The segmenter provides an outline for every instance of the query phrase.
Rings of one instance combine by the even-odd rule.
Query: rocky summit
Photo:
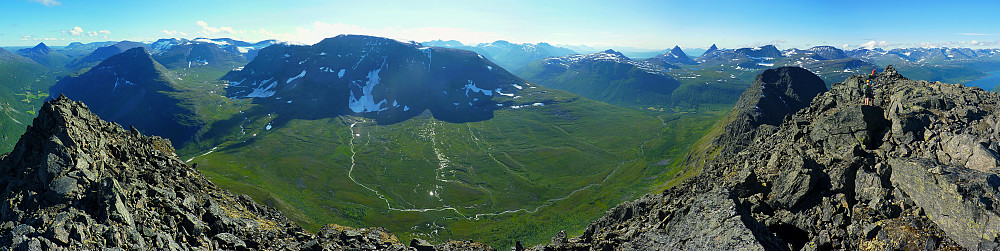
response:
[[[272,250],[490,250],[487,246],[478,243],[455,241],[434,245],[416,239],[406,246],[393,235],[380,228],[357,229],[335,225],[325,226],[315,234],[306,232],[274,209],[259,205],[245,195],[235,196],[216,187],[193,167],[185,165],[177,156],[168,141],[156,136],[146,137],[133,128],[127,131],[117,124],[101,120],[83,104],[61,96],[46,103],[11,153],[0,156],[0,188],[4,189],[0,197],[0,250],[100,250],[104,249],[133,250],[245,250],[249,249]]]
[[[695,165],[700,174],[660,193],[654,193],[617,206],[589,225],[580,237],[556,236],[551,243],[534,247],[538,250],[807,250],[849,249],[882,250],[995,250],[1000,249],[1000,226],[998,161],[1000,114],[1000,95],[966,86],[906,79],[889,66],[883,72],[872,75],[854,75],[815,97],[799,96],[812,102],[795,113],[789,113],[775,126],[758,123],[756,127],[724,127],[714,135],[703,161]],[[745,104],[772,102],[782,96],[749,94],[762,87],[756,82],[745,93],[725,123],[731,124],[752,119]],[[746,145],[726,141],[721,135],[756,131],[749,137],[728,140],[745,140]],[[874,89],[870,105],[865,105],[864,86],[870,80]],[[789,77],[794,83],[815,77]],[[820,87],[791,84],[792,89]],[[768,69],[758,79],[774,71]]]

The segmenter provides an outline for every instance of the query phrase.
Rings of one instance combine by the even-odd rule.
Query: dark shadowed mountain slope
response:
[[[80,69],[89,67],[103,61],[108,58],[133,48],[140,47],[149,50],[149,46],[143,43],[127,41],[121,41],[107,46],[98,48],[89,54],[81,58],[75,60],[67,65],[68,68],[75,69]]]
[[[85,103],[96,113],[111,121],[138,128],[145,133],[164,136],[177,144],[185,143],[201,126],[193,111],[171,95],[178,92],[177,86],[165,75],[166,70],[149,55],[142,47],[132,49],[111,57],[80,76],[65,78],[49,89],[50,93],[54,96],[62,94]]]
[[[480,121],[494,117],[492,111],[501,107],[524,89],[524,81],[472,51],[435,47],[426,47],[385,38],[351,35],[341,35],[310,46],[273,46],[263,49],[256,59],[241,70],[231,72],[222,79],[229,81],[226,96],[233,98],[254,98],[255,103],[267,104],[292,118],[319,118],[350,114],[377,119],[381,123],[393,123],[405,120],[429,110],[437,119],[452,122]]]

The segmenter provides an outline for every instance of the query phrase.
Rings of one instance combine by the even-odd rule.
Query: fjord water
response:
[[[991,91],[995,89],[1000,83],[1000,71],[994,71],[990,72],[987,72],[989,75],[985,77],[965,83],[964,85],[969,86],[973,86],[982,88],[984,90]]]

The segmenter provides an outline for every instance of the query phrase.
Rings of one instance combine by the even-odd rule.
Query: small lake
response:
[[[1000,85],[1000,71],[993,71],[988,73],[989,75],[980,79],[979,79],[964,83],[964,85],[969,86],[976,86],[981,88],[987,91],[991,91],[999,85]]]

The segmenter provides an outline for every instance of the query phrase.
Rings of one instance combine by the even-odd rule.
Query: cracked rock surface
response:
[[[699,174],[661,193],[655,193],[615,207],[589,225],[584,235],[530,248],[536,250],[825,250],[837,249],[858,250],[1000,250],[1000,225],[998,164],[1000,160],[1000,95],[959,85],[905,79],[890,66],[878,74],[853,76],[814,96],[799,95],[808,104],[784,114],[773,106],[748,107],[748,104],[774,104],[789,96],[760,95],[760,90],[774,87],[773,82],[787,82],[787,90],[775,90],[779,93],[795,93],[822,88],[811,77],[789,73],[801,70],[782,68],[765,71],[745,93],[724,123],[722,131],[713,135],[712,145],[692,154],[688,160]],[[869,79],[876,86],[872,105],[863,105],[862,86]],[[782,76],[776,81],[768,81],[768,74]],[[783,118],[777,123],[763,117]]]
[[[0,250],[342,250],[491,250],[488,246],[477,243],[454,241],[437,245],[403,245],[395,236],[381,228],[356,229],[331,224],[324,227],[315,234],[306,232],[275,209],[259,205],[244,195],[233,195],[215,186],[195,169],[180,161],[169,142],[157,136],[143,136],[136,129],[127,130],[114,123],[103,121],[83,104],[61,96],[44,104],[38,115],[11,152],[0,158]]]

